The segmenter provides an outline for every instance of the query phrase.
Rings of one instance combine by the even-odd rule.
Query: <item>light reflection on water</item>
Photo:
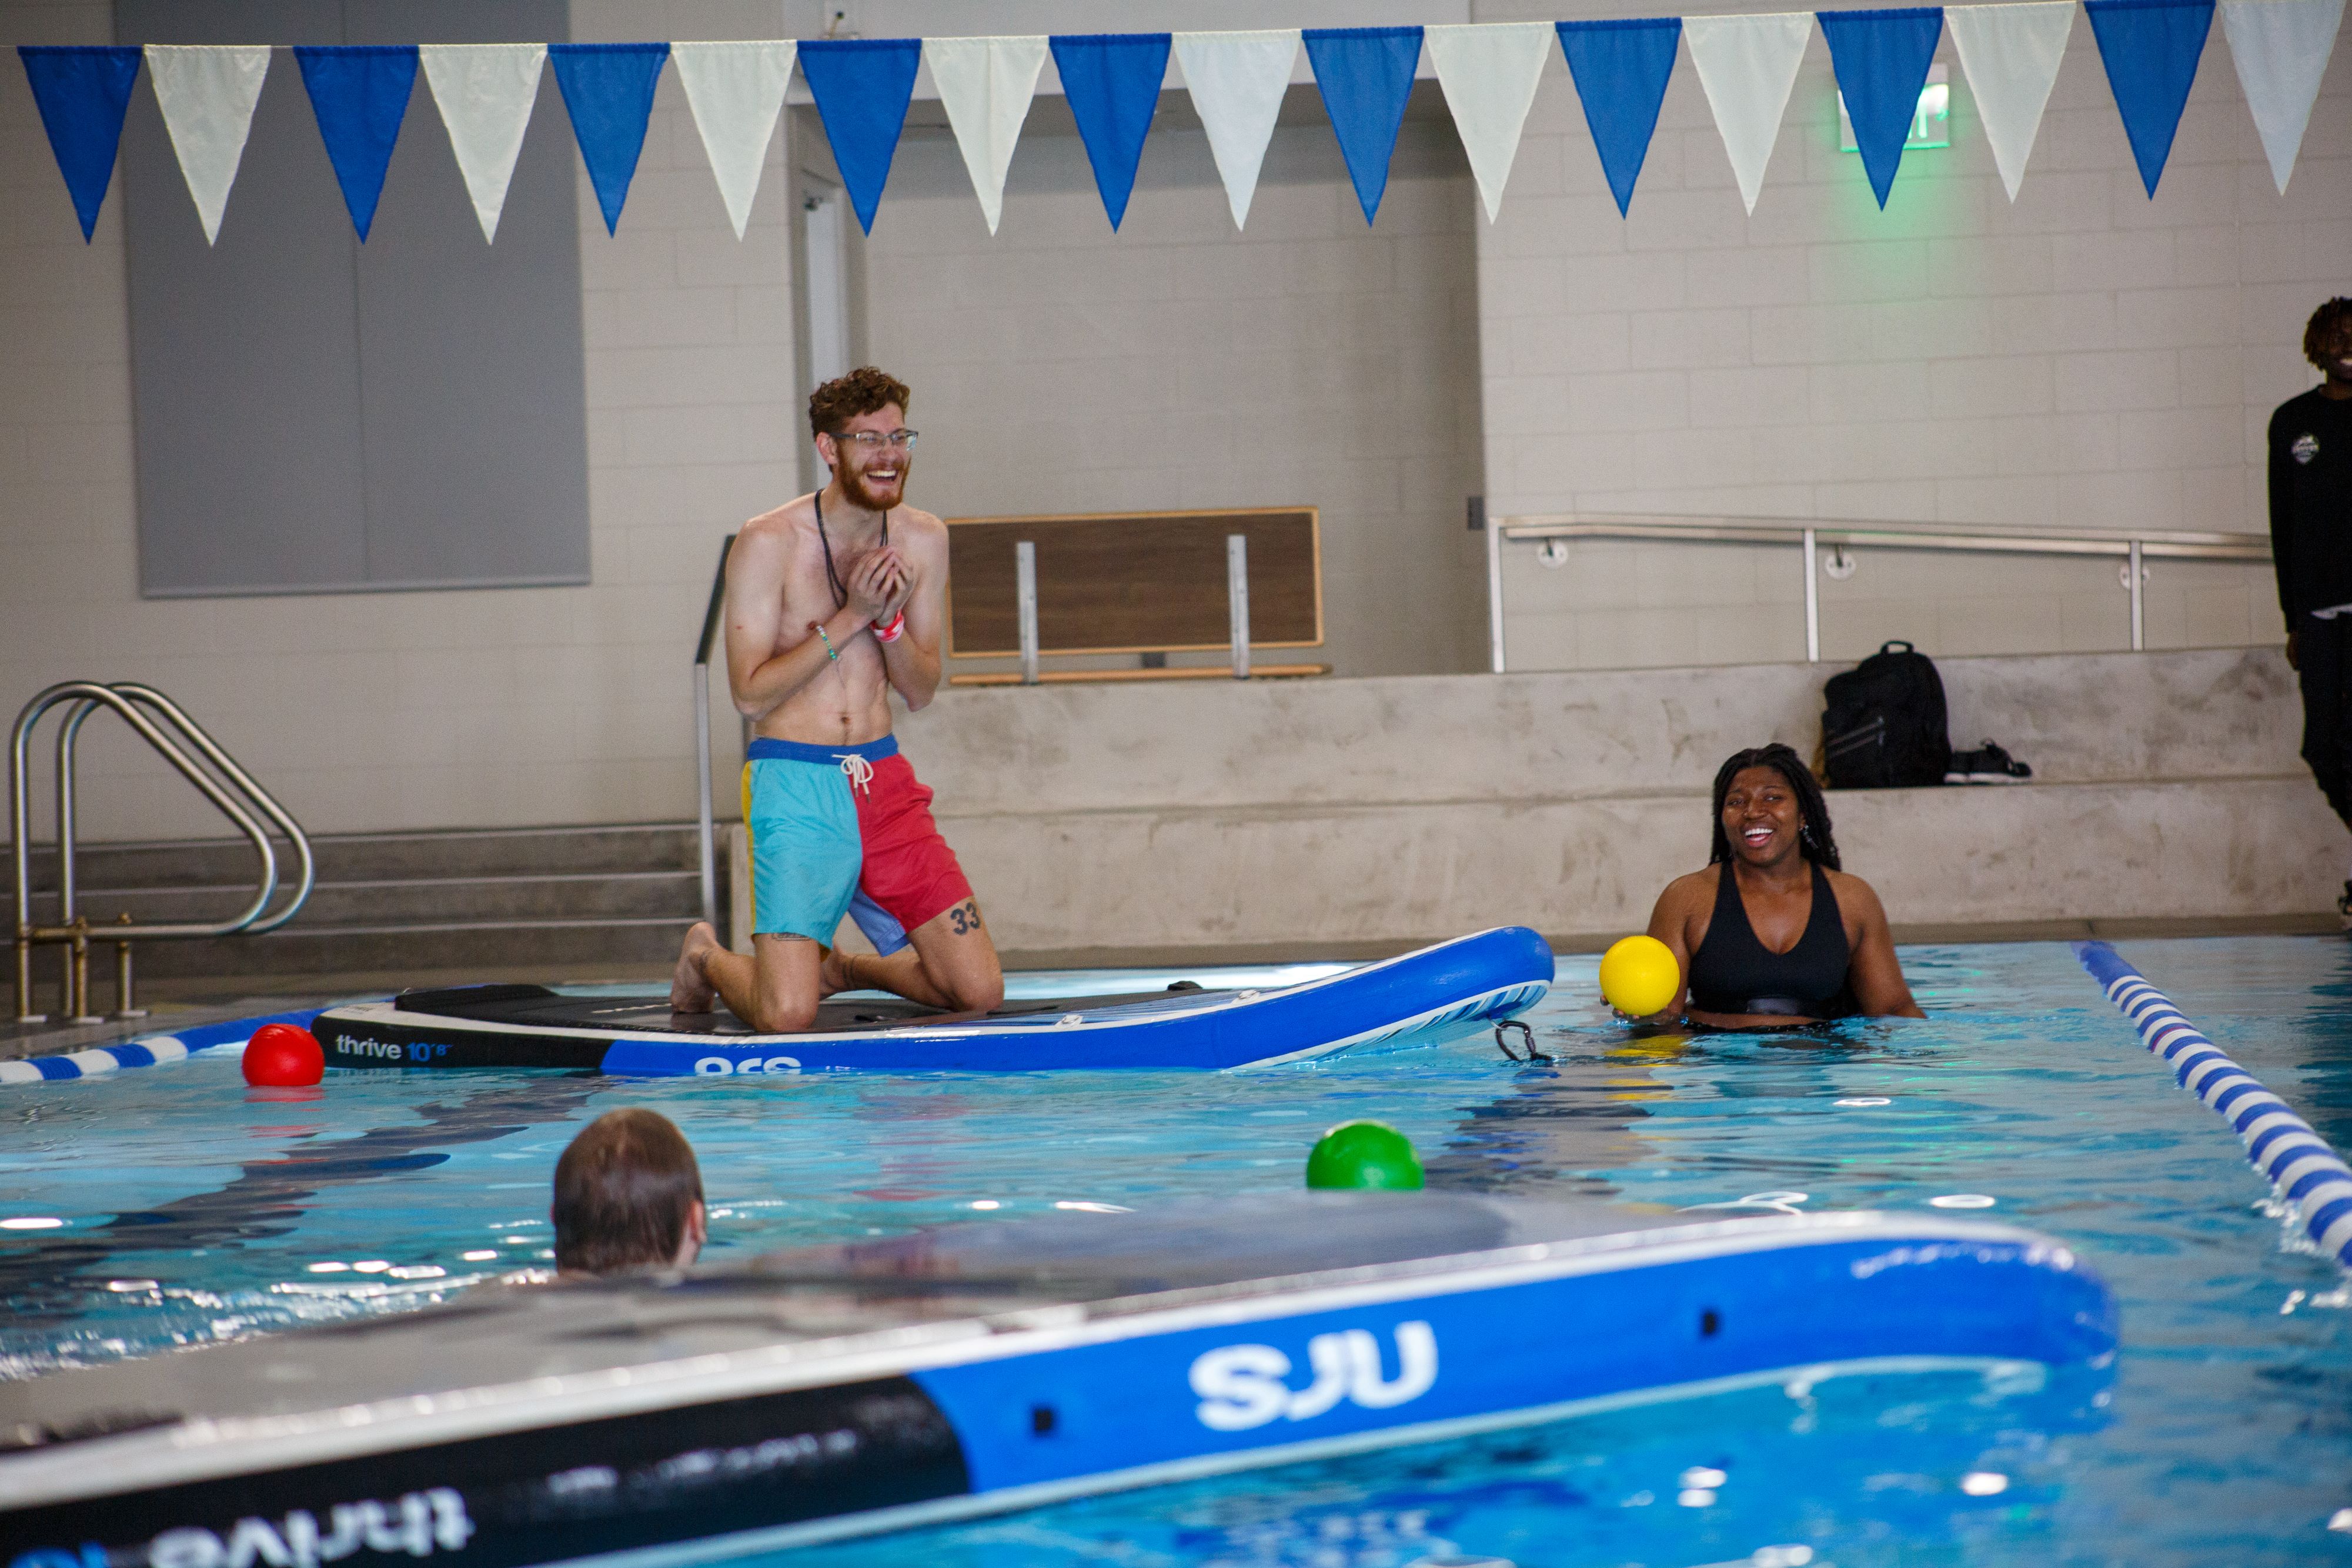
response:
[[[2302,1249],[2225,1129],[2149,1059],[2061,946],[1909,948],[1904,957],[1929,1020],[1848,1025],[1813,1037],[1627,1037],[1592,998],[1592,959],[1565,959],[1556,995],[1531,1018],[1552,1064],[1506,1063],[1485,1033],[1266,1071],[615,1082],[550,1074],[339,1074],[310,1095],[247,1092],[225,1058],[11,1092],[0,1110],[0,1214],[63,1223],[0,1232],[0,1375],[413,1306],[503,1270],[545,1265],[547,1176],[575,1128],[619,1103],[656,1105],[687,1128],[706,1170],[715,1256],[1082,1205],[1119,1210],[1294,1187],[1315,1134],[1353,1115],[1391,1121],[1422,1149],[1433,1186],[1606,1202],[1640,1218],[1704,1205],[1794,1210],[1952,1206],[2056,1235],[2104,1273],[2121,1301],[2126,1349],[2110,1387],[1917,1375],[1743,1392],[1468,1440],[1099,1499],[795,1556],[816,1563],[1393,1565],[1498,1557],[1518,1564],[1610,1563],[2352,1563],[2352,1536],[2325,1527],[2352,1499],[2352,1321],[2342,1276]],[[2216,1039],[2341,1147],[2352,1147],[2352,965],[2341,942],[2274,938],[2127,944],[2125,951]],[[1168,982],[1158,973],[1065,977],[1072,992]],[[1206,983],[1270,983],[1265,971],[1216,971]],[[1606,1333],[1607,1324],[1536,1325],[1529,1333]]]

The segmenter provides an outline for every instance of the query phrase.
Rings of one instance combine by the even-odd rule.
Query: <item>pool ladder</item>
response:
[[[9,756],[13,869],[15,1022],[27,1024],[47,1021],[35,1008],[31,952],[36,946],[56,945],[67,949],[61,987],[65,1022],[82,1025],[108,1021],[89,1011],[89,956],[92,939],[115,945],[117,1009],[107,1018],[129,1021],[147,1015],[134,1004],[132,942],[259,935],[284,925],[304,905],[315,882],[315,862],[310,841],[296,821],[174,702],[151,686],[137,683],[66,682],[44,689],[20,711],[12,732]],[[139,924],[126,912],[114,924],[97,926],[77,908],[75,749],[84,723],[101,708],[110,709],[213,803],[251,842],[260,861],[259,890],[247,909],[226,921]],[[37,925],[32,918],[27,753],[33,731],[47,712],[67,706],[57,737],[57,812],[59,913],[55,925]],[[299,884],[282,909],[265,915],[279,888],[279,861],[262,817],[289,841],[299,864]],[[211,767],[200,765],[190,747]]]

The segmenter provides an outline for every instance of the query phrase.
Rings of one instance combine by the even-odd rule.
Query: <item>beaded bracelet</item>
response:
[[[816,629],[817,633],[824,643],[829,661],[837,662],[839,654],[832,643],[829,635],[821,624]]]

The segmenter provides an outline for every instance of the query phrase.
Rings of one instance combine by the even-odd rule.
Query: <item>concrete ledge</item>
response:
[[[1704,797],[1678,795],[1523,803],[1380,804],[942,817],[1004,950],[1038,957],[1117,951],[1358,953],[1506,923],[1568,935],[1639,931],[1666,881],[1706,863],[1709,832]],[[2160,920],[2209,928],[2214,921],[2316,920],[2332,907],[2342,831],[2309,781],[2290,777],[2161,783],[1890,790],[1833,795],[1831,806],[1846,867],[1874,883],[1897,926],[1941,933],[2047,924],[2071,933],[2100,922]]]
[[[1819,742],[1822,683],[1842,665],[1797,664],[1689,669],[1163,685],[1152,688],[1076,686],[952,691],[898,726],[909,755],[947,810],[973,814],[1359,803],[1424,803],[1705,792],[1717,765],[1733,751],[1779,738],[1810,758]],[[2298,773],[2301,714],[2294,676],[2276,650],[2221,649],[2158,653],[1964,658],[1941,661],[1954,743],[1965,750],[1989,736],[2033,766],[2037,783],[2120,782]]]

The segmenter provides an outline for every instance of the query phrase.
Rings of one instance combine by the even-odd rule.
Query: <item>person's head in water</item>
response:
[[[2306,359],[2333,382],[2352,386],[2352,298],[2336,297],[2322,304],[2309,319],[2304,340],[2304,350]]]
[[[684,1136],[668,1119],[651,1110],[634,1108],[606,1113],[580,1133],[562,1154],[555,1170],[551,1211],[557,1267],[561,1271],[600,1274],[686,1267],[694,1261],[707,1236],[702,1186],[695,1155]]]
[[[820,454],[849,503],[869,511],[884,512],[903,502],[916,434],[904,427],[911,394],[908,385],[877,368],[866,365],[817,387],[809,400],[809,423]]]
[[[1831,870],[1843,870],[1823,792],[1809,768],[1790,747],[1777,743],[1737,752],[1719,768],[1712,788],[1713,833],[1710,864],[1742,860],[1753,864],[1768,864],[1780,860],[1791,844],[1801,855]]]

